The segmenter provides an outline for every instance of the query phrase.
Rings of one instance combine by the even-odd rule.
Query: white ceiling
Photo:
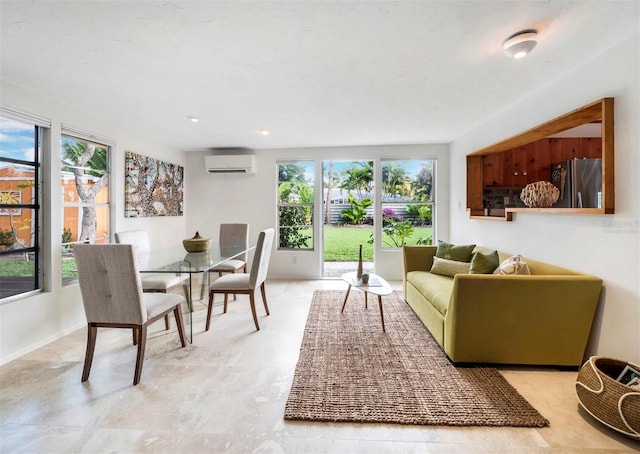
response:
[[[110,119],[115,119],[185,150],[231,147],[265,148],[450,142],[524,95],[535,90],[639,31],[640,1],[483,1],[66,1],[0,1],[1,35],[1,79]],[[539,44],[526,59],[514,61],[502,54],[501,43],[508,36],[527,27],[539,30]],[[189,114],[202,118],[197,125],[186,120]],[[267,127],[272,133],[264,137],[256,131]]]

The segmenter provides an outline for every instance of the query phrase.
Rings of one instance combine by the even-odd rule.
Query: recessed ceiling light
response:
[[[515,59],[521,58],[528,54],[537,44],[537,31],[532,29],[527,29],[516,33],[507,38],[503,43],[503,47],[505,54]]]
[[[190,121],[194,123],[195,123],[199,122],[199,118],[196,116],[192,115],[188,115],[187,118]]]
[[[263,128],[257,130],[258,133],[264,136],[268,136],[270,133],[271,132],[267,129]]]

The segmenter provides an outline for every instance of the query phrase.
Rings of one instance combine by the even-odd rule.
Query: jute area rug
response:
[[[396,293],[383,297],[386,334],[382,332],[377,297],[370,295],[368,309],[365,310],[363,292],[352,291],[344,313],[340,313],[345,291],[316,290],[313,297],[291,389],[285,408],[285,419],[345,422],[372,422],[427,425],[543,427],[549,424],[504,378],[496,369],[485,367],[455,367],[411,309]]]

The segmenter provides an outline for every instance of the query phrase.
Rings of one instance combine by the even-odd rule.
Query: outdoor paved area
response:
[[[342,274],[347,272],[356,271],[359,262],[324,262],[324,278],[340,278]],[[363,262],[363,271],[372,273],[374,270],[374,262]]]
[[[3,298],[15,295],[33,290],[35,285],[33,277],[6,277],[2,276],[0,279],[0,299]]]

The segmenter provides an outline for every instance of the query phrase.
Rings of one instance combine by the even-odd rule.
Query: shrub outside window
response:
[[[295,161],[278,163],[278,184],[277,188],[278,206],[278,250],[313,250],[314,244],[313,224],[314,202],[314,163],[307,161]]]
[[[382,248],[399,248],[405,245],[426,244],[433,244],[433,230],[435,209],[434,196],[435,160],[400,160],[382,159],[382,168],[381,194],[382,204]]]

